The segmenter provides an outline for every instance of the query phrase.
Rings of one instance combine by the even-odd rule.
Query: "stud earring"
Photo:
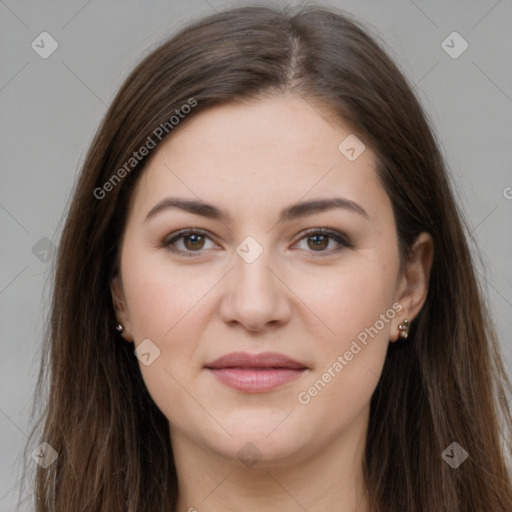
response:
[[[123,333],[124,329],[124,328],[121,323],[118,323],[115,328],[118,333],[121,334]]]
[[[407,339],[407,338],[409,334],[409,322],[406,318],[403,322],[398,325],[399,335],[400,338]]]

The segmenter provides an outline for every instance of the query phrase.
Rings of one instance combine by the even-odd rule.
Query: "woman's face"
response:
[[[410,284],[400,271],[397,238],[391,203],[377,177],[373,153],[350,136],[350,130],[328,124],[317,109],[296,96],[280,96],[241,105],[224,105],[201,112],[159,146],[136,186],[121,249],[121,277],[112,287],[117,316],[126,329],[123,335],[137,346],[141,374],[152,398],[169,421],[172,442],[187,442],[208,452],[234,459],[248,453],[262,462],[300,460],[342,438],[364,430],[371,396],[380,376],[389,340],[397,340],[399,323],[418,309],[410,298]],[[233,352],[253,356],[271,351],[296,362],[292,367],[277,356],[225,360],[215,366],[214,361]],[[337,206],[314,206],[337,199]],[[190,206],[176,206],[180,200]]]

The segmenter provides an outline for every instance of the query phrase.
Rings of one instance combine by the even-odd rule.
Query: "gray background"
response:
[[[30,406],[39,360],[40,343],[48,297],[48,278],[53,267],[48,239],[57,244],[68,197],[96,127],[125,77],[142,56],[193,17],[247,2],[226,2],[213,0],[165,1],[106,0],[40,1],[0,0],[0,148],[1,158],[0,191],[1,260],[0,273],[0,512],[13,510],[17,499],[22,451],[27,438]],[[325,1],[354,14],[381,37],[389,52],[417,88],[417,93],[433,123],[456,186],[458,198],[477,243],[481,281],[501,336],[507,367],[512,374],[512,271],[510,266],[512,243],[512,61],[512,0],[452,1],[393,0],[385,1]],[[40,57],[30,45],[45,30],[58,42],[58,48],[47,60]],[[440,45],[455,30],[470,44],[467,50],[454,60]]]

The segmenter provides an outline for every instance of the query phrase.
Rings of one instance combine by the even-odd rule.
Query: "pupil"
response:
[[[314,246],[317,248],[325,248],[326,245],[325,242],[327,239],[328,238],[324,235],[315,235],[309,238],[311,239],[315,239]],[[322,238],[322,239],[319,244],[317,239]]]
[[[202,235],[192,234],[194,235],[189,235],[187,238],[187,239],[189,243],[192,239],[192,248],[197,248],[196,244],[198,243],[196,242],[201,242]]]

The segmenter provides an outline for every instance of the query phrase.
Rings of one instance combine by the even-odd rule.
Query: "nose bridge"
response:
[[[238,244],[234,258],[234,268],[231,274],[222,312],[226,321],[237,321],[252,330],[260,328],[266,323],[277,320],[284,321],[289,314],[289,305],[286,293],[286,288],[274,274],[276,265],[273,257],[274,251],[269,247],[265,247],[264,242],[260,243],[254,236],[248,236]],[[265,240],[269,240],[269,236]]]
[[[235,274],[234,279],[237,285],[249,287],[253,293],[263,292],[267,294],[276,283],[272,282],[274,277],[268,267],[273,268],[272,255],[274,251],[268,245],[269,236],[263,242],[262,238],[262,234],[258,238],[262,241],[260,242],[253,236],[248,236],[241,241],[236,248],[235,267]]]

